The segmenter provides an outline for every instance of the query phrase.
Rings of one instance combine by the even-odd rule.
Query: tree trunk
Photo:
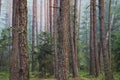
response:
[[[42,14],[43,16],[43,10],[42,12],[43,8],[42,10],[43,6],[42,8],[43,4],[43,0],[40,0],[40,31],[42,31],[42,26],[43,28],[42,23],[43,23],[42,19],[43,21],[42,17],[43,19]]]
[[[115,11],[111,16],[111,10],[112,0],[110,0],[109,3],[109,8],[108,21],[108,52],[110,64],[111,64],[111,31],[113,24],[113,23],[115,16]],[[115,0],[113,6],[114,10],[116,10],[116,8],[117,0]],[[111,65],[110,66],[111,68]]]
[[[12,21],[12,28],[13,26],[12,31],[12,38],[13,36],[12,41],[12,53],[10,55],[10,80],[19,80],[19,72],[18,69],[19,71],[18,59],[19,61],[18,57],[19,53],[18,44],[18,30],[19,20],[18,15],[19,17],[19,10],[18,12],[19,8],[19,0],[13,0],[13,8]]]
[[[34,12],[35,16],[35,21],[36,33],[36,45],[38,45],[38,11],[37,6],[38,8],[37,0],[34,0],[35,2],[34,6],[35,4],[34,8],[35,6],[35,14]]]
[[[46,5],[46,0],[44,0],[44,16],[45,14],[44,19],[44,25],[45,23],[44,28],[45,33],[47,30],[47,12],[46,8],[47,10]]]
[[[57,12],[58,8],[57,10],[58,3],[57,5],[58,1],[56,0],[54,0],[54,4],[52,5],[54,5],[54,9],[53,12],[54,10],[53,15],[54,15],[53,18],[53,25],[54,23],[53,28],[53,40],[54,44],[53,42],[54,46],[54,51],[53,55],[54,63],[54,70],[55,76],[57,79],[58,73],[58,59],[57,46],[57,42],[58,30],[57,32],[58,28],[58,26],[57,22],[58,24],[57,19]]]
[[[58,30],[58,38],[59,42],[58,40],[59,44],[59,50],[58,57],[59,61],[58,59],[59,64],[58,62],[59,66],[59,68],[58,72],[59,76],[58,76],[57,80],[68,80],[69,78],[69,19],[70,15],[69,17],[70,11],[70,2],[69,1],[71,0],[60,0],[60,26]]]
[[[36,28],[36,34],[37,32],[37,20],[36,22],[37,18],[36,19],[37,15],[37,11],[36,13],[37,7],[37,0],[33,0],[33,13],[32,26],[32,70],[33,72],[35,67],[34,60],[34,53],[35,41],[35,26]]]
[[[99,0],[99,14],[100,18],[99,16],[100,23],[100,27],[101,25],[100,30],[100,36],[101,40],[102,44],[101,42],[102,47],[102,51],[103,55],[104,63],[105,77],[105,80],[113,80],[113,77],[110,66],[109,59],[107,52],[106,38],[105,30],[104,21],[104,0]]]
[[[95,62],[94,49],[94,43],[93,30],[93,0],[91,0],[90,3],[90,75],[94,76],[95,74]]]
[[[49,11],[50,21],[50,31],[52,34],[52,0],[50,0],[49,3],[49,9],[50,7]]]
[[[27,40],[27,0],[19,0],[19,16],[20,14],[19,20],[19,24],[20,30],[19,35],[20,39],[19,42],[20,40],[19,44],[20,42],[19,46],[20,45],[19,51],[20,55],[20,68],[19,72],[20,76],[19,75],[20,79],[21,80],[29,80],[29,70],[28,55]]]
[[[8,0],[7,3],[7,27],[11,27],[12,19],[12,0]]]
[[[2,0],[0,0],[0,15],[1,13],[1,12]]]
[[[79,0],[79,12],[78,25],[78,33],[77,37],[78,36],[77,38],[79,41],[80,29],[81,17],[81,1],[83,0]]]
[[[93,32],[94,44],[94,48],[95,62],[96,72],[96,76],[99,76],[100,72],[99,62],[98,53],[98,45],[97,36],[96,23],[96,0],[93,0]]]
[[[79,1],[75,0],[75,2],[74,2],[74,25],[73,25],[74,27],[73,28],[71,27],[71,32],[70,32],[71,33],[71,38],[73,39],[71,41],[72,41],[72,62],[73,62],[73,76],[74,78],[77,77],[77,73],[78,73],[78,66],[77,66],[77,46],[76,46],[76,42],[78,42],[76,41],[76,28],[77,28],[77,7],[79,7],[77,6],[77,3]],[[73,30],[72,30],[73,29]]]

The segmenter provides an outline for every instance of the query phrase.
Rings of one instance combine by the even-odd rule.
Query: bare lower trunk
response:
[[[99,14],[100,18],[99,16],[100,23],[100,27],[101,25],[100,30],[101,43],[102,41],[101,45],[102,43],[102,50],[104,62],[105,78],[105,80],[113,80],[113,79],[112,75],[113,77],[112,72],[110,66],[109,59],[107,51],[106,38],[105,30],[104,21],[104,0],[99,0]]]
[[[19,7],[18,3],[19,5],[19,1],[17,0],[13,0],[13,9],[12,22],[12,38],[13,36],[12,43],[12,53],[10,55],[10,80],[19,80],[19,70],[18,59],[19,61],[18,57],[19,53],[18,44],[18,30],[19,20],[18,15],[19,17],[19,10],[18,12]]]
[[[93,30],[93,0],[91,0],[90,3],[90,75],[94,76],[95,74],[95,62],[94,49],[94,40],[93,33],[94,35]]]
[[[19,6],[20,4],[19,9],[20,7],[19,12],[20,16],[19,20],[20,32],[19,31],[20,43],[19,41],[20,45],[19,43],[20,47],[19,51],[20,55],[20,68],[19,72],[20,76],[19,74],[20,80],[29,80],[29,68],[28,57],[27,42],[27,0],[19,0]]]
[[[99,62],[98,55],[98,45],[97,36],[96,23],[96,0],[93,0],[93,32],[94,44],[94,48],[95,62],[96,72],[96,76],[99,76],[100,72]]]
[[[58,60],[59,67],[58,70],[59,68],[58,72],[59,76],[58,76],[57,80],[68,80],[69,78],[69,19],[70,15],[69,17],[70,11],[70,4],[69,0],[60,0],[60,27],[58,29],[58,36],[59,40],[58,38],[59,42],[58,40],[59,44],[59,47]]]
[[[58,24],[57,19],[57,10],[59,9],[55,8],[54,8],[53,12],[54,10],[53,15],[54,13],[53,19],[53,25],[54,23],[53,30],[53,35],[54,49],[54,56],[53,54],[54,60],[54,70],[55,76],[57,79],[58,73],[58,58],[57,45],[58,30],[57,32],[58,28],[57,30],[58,26],[57,22]],[[56,0],[54,0],[54,7],[55,7],[59,6],[57,5],[58,1]]]

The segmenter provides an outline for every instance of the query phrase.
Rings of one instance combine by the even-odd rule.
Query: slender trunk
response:
[[[44,31],[47,31],[47,15],[46,4],[46,0],[44,0],[44,16],[45,14],[44,19],[44,25],[45,23],[44,27]]]
[[[99,14],[100,18],[99,16],[100,23],[100,27],[101,25],[100,30],[100,34],[101,40],[102,44],[101,42],[102,47],[102,51],[104,62],[105,78],[105,80],[113,80],[113,76],[112,73],[109,62],[109,58],[107,52],[106,38],[105,30],[104,19],[104,0],[99,0]]]
[[[49,18],[49,0],[47,0],[46,3],[46,10],[47,10],[46,14],[47,26],[47,32],[50,32],[49,21],[50,23]]]
[[[19,16],[20,14],[19,20],[19,24],[20,30],[19,34],[20,40],[19,39],[20,43],[20,45],[19,43],[20,47],[19,49],[20,55],[20,68],[19,72],[20,76],[19,75],[20,79],[21,80],[29,80],[29,70],[28,55],[27,40],[27,0],[19,0]]]
[[[58,36],[59,40],[58,38],[59,42],[58,40],[59,44],[59,48],[58,59],[59,68],[58,72],[59,76],[58,76],[57,80],[68,80],[69,78],[69,19],[70,15],[69,17],[70,11],[70,2],[69,1],[71,0],[60,0],[60,26],[58,30]]]
[[[74,78],[77,77],[78,70],[77,61],[77,49],[76,42],[77,42],[76,38],[76,34],[77,22],[77,2],[79,1],[75,0],[74,5],[74,26],[73,24],[74,27],[73,28],[71,27],[71,34],[72,38],[71,36],[72,40],[71,39],[72,43],[72,55],[73,69],[73,76]],[[73,29],[73,32],[72,30]]]
[[[0,15],[1,13],[1,12],[2,0],[0,0]]]
[[[94,39],[93,34],[93,0],[91,0],[90,3],[90,75],[94,76],[95,74],[95,62],[94,49],[94,41],[93,37]]]
[[[19,20],[18,15],[19,17],[19,10],[18,12],[19,8],[19,0],[13,0],[13,8],[12,21],[12,28],[13,26],[12,31],[12,53],[10,55],[10,80],[19,80],[19,72],[18,69],[19,71],[18,59],[19,61],[18,57],[19,53],[18,44],[18,32]]]
[[[81,17],[81,1],[83,0],[79,0],[79,15],[78,24],[79,22],[78,29],[78,36],[77,34],[78,37],[77,38],[79,41],[80,29]]]
[[[35,66],[34,61],[35,63],[34,58],[34,54],[35,40],[35,27],[36,29],[36,34],[37,36],[38,32],[37,26],[38,28],[37,23],[37,0],[33,0],[33,14],[32,18],[33,16],[32,23],[32,71],[34,71]],[[37,44],[38,42],[37,37],[36,39]]]
[[[49,10],[50,22],[50,31],[52,34],[52,0],[50,0],[49,3]]]
[[[11,15],[12,17],[12,0],[8,0],[7,5],[7,27],[11,27],[12,19]]]
[[[35,4],[35,14],[34,12],[35,16],[35,21],[36,33],[36,45],[38,45],[38,13],[37,6],[38,8],[37,0],[34,0],[35,2],[34,6]]]
[[[42,20],[43,16],[42,18],[43,13],[42,9],[43,10],[42,8],[43,4],[43,0],[40,0],[40,31],[42,31],[43,24],[42,26],[43,20],[42,22],[43,18]]]
[[[96,0],[93,0],[93,32],[94,44],[94,48],[95,62],[96,72],[96,76],[99,76],[100,72],[99,62],[98,55],[98,45],[97,36],[96,23]]]
[[[110,62],[109,63],[111,64],[111,31],[113,24],[113,23],[115,16],[115,11],[111,16],[111,8],[112,0],[110,0],[109,3],[109,8],[108,21],[108,50],[109,60]],[[113,5],[114,11],[116,8],[117,0],[115,0]],[[109,66],[111,67],[111,65]]]
[[[58,8],[57,10],[58,3],[57,5],[58,1],[56,0],[54,0],[54,4],[53,4],[55,8],[54,9],[53,16],[54,14],[53,19],[53,25],[54,23],[53,30],[53,38],[54,42],[53,40],[54,44],[53,42],[54,46],[54,51],[53,55],[54,61],[54,70],[55,76],[57,79],[58,73],[58,59],[57,46],[57,37],[58,35],[57,30],[58,26],[57,22],[58,24],[57,19],[57,12]]]

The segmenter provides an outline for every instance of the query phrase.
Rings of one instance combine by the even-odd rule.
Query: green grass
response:
[[[102,75],[101,75],[97,78],[93,78],[90,76],[88,75],[90,74],[84,71],[82,71],[78,74],[81,75],[79,77],[75,79],[71,78],[68,80],[104,80],[104,76]],[[39,74],[36,72],[36,73],[30,73],[30,80],[56,80],[52,78],[45,79],[41,79],[35,76]],[[8,72],[0,72],[0,80],[9,80],[9,76]],[[120,73],[114,73],[114,76],[115,80],[120,80]]]

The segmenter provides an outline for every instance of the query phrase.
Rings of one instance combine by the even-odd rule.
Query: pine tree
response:
[[[19,48],[18,44],[18,40],[19,42],[18,37],[18,28],[19,20],[18,15],[19,17],[19,10],[18,12],[19,7],[18,2],[19,4],[19,0],[13,0],[13,8],[12,21],[12,52],[10,56],[10,80],[19,80],[19,67],[18,62],[19,58],[18,60],[19,51],[18,46]]]
[[[94,40],[93,33],[94,35],[93,30],[93,0],[90,0],[90,75],[93,75],[94,77],[95,73],[95,62],[94,49]]]
[[[20,60],[20,67],[19,74],[20,80],[29,80],[29,70],[28,55],[27,40],[27,0],[19,0],[19,13],[20,17],[19,18],[19,42],[20,48],[19,46]]]
[[[113,76],[111,70],[110,64],[109,61],[109,57],[107,51],[106,38],[105,28],[104,21],[104,0],[99,0],[99,14],[100,18],[99,16],[100,24],[100,36],[101,40],[102,50],[104,62],[105,78],[105,80],[113,80]]]
[[[58,76],[57,80],[68,80],[69,78],[69,19],[70,15],[69,17],[70,11],[70,0],[60,0],[60,27],[58,29],[58,35],[59,49],[58,58],[58,62],[59,66],[58,64],[59,68],[58,66],[58,72],[59,76]]]

